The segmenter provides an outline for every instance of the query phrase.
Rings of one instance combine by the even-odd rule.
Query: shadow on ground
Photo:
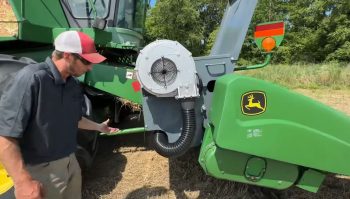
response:
[[[141,139],[143,135],[136,134],[134,135],[127,135],[112,137],[99,137],[99,148],[91,168],[84,173],[83,174],[83,183],[82,198],[87,199],[94,199],[101,198],[101,196],[106,195],[113,191],[122,178],[122,174],[124,170],[127,163],[127,159],[118,149],[122,147],[145,147],[145,141]]]
[[[115,187],[122,177],[121,173],[124,171],[125,166],[127,162],[125,157],[122,154],[115,152],[115,148],[118,147],[118,139],[114,138],[99,138],[99,149],[92,165],[87,171],[83,173],[83,185],[82,198],[87,199],[96,199],[103,195],[110,193]],[[100,162],[105,162],[101,165]]]
[[[146,186],[129,193],[125,199],[145,199],[161,197],[163,195],[167,193],[168,189],[167,189],[164,187],[150,187]]]

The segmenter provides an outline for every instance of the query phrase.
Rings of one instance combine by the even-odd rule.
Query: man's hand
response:
[[[15,191],[15,195],[16,199],[41,199],[44,197],[43,190],[43,185],[39,182],[35,180],[29,179],[19,182],[14,184]]]
[[[16,139],[8,137],[0,136],[0,160],[10,176],[12,177],[14,183],[15,193],[16,199],[43,199],[43,187],[41,183],[33,179],[30,174],[26,169],[18,146],[18,142]]]
[[[117,128],[110,127],[108,126],[109,120],[108,118],[107,120],[99,124],[99,131],[103,133],[109,134],[110,133],[114,133],[120,130]]]
[[[117,132],[120,129],[111,127],[108,126],[109,120],[109,119],[101,123],[97,123],[88,119],[84,117],[81,117],[83,118],[79,121],[78,126],[80,129],[84,129],[89,130],[98,131],[102,133],[108,134]]]

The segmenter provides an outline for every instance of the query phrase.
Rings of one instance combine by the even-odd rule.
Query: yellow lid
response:
[[[11,178],[12,177],[9,177],[7,172],[1,163],[0,164],[0,195],[3,194],[9,190],[13,186],[13,182]]]

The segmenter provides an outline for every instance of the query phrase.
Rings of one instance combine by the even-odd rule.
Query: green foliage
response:
[[[346,41],[343,45],[340,46],[337,50],[332,53],[328,54],[326,61],[334,60],[344,62],[346,62],[350,60],[350,41]]]
[[[203,55],[205,49],[203,45],[208,39],[210,35],[215,29],[219,27],[221,20],[227,1],[225,0],[198,0],[194,1],[186,0],[159,0],[155,7],[151,9],[146,20],[146,25],[147,33],[146,37],[149,43],[150,42],[156,39],[166,39],[175,40],[183,44],[187,48],[196,56]]]
[[[209,55],[211,51],[211,49],[213,46],[217,35],[219,31],[219,26],[217,26],[217,28],[211,32],[208,38],[208,40],[207,44],[205,48],[205,55]]]
[[[199,10],[200,16],[200,21],[202,25],[203,29],[203,38],[206,43],[204,54],[209,54],[210,50],[213,45],[215,41],[216,35],[219,29],[220,24],[227,4],[227,0],[197,0],[197,9]]]
[[[326,61],[350,62],[349,50],[350,32],[349,28],[350,22],[350,4],[348,0],[261,0],[256,10],[252,25],[266,21],[283,20],[286,22],[286,36],[282,46],[277,49],[273,61],[275,63],[292,63],[299,62],[318,63]],[[253,46],[243,47],[241,58],[255,63],[261,54],[255,51]],[[249,36],[246,44],[251,43]]]
[[[239,63],[246,65],[263,61],[263,56],[254,43],[253,35],[255,26],[259,23],[273,21],[284,20],[286,24],[286,32],[285,39],[280,47],[275,50],[275,54],[272,62],[286,64],[302,62],[309,63],[318,63],[326,61],[346,62],[350,62],[350,0],[259,0],[251,25],[241,52]],[[160,0],[154,8],[150,10],[146,25],[149,41],[162,38],[176,40],[183,44],[196,55],[202,55],[209,54],[214,43],[227,2],[226,0],[196,0],[192,1],[188,0]],[[205,41],[205,46],[200,46],[201,40]]]
[[[200,52],[200,44],[203,37],[203,28],[200,22],[200,14],[195,5],[189,0],[160,0],[154,8],[150,10],[150,14],[146,20],[146,27],[149,40],[162,39],[166,39],[175,40],[181,43],[187,47],[194,55],[198,55]]]

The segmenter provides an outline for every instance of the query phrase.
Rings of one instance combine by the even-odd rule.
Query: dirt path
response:
[[[338,110],[343,112],[350,116],[350,91],[338,90],[315,90],[297,89],[295,91],[303,94],[310,97]]]
[[[131,199],[152,199],[165,198],[169,199],[182,198],[246,198],[244,199],[253,198],[303,198],[307,199],[330,198],[350,198],[350,180],[336,178],[333,176],[328,176],[317,194],[312,194],[297,188],[293,188],[283,191],[279,191],[267,189],[231,182],[219,180],[205,175],[197,162],[198,153],[198,149],[195,149],[183,157],[176,159],[167,159],[144,147],[148,145],[144,135],[130,135],[128,136],[101,139],[101,143],[100,150],[97,156],[92,169],[87,172],[84,179],[83,198],[86,199],[120,199],[124,198]],[[324,90],[311,91],[299,89],[297,92],[302,93],[346,113],[350,116],[350,91]]]

